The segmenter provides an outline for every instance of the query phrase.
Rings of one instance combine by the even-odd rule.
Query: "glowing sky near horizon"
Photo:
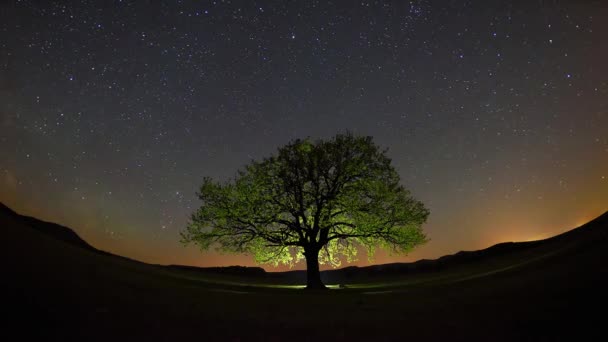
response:
[[[407,188],[432,211],[425,229],[431,241],[407,257],[379,254],[374,263],[406,261],[485,247],[500,242],[544,238],[579,225],[608,210],[608,20],[608,4],[604,1],[456,1],[365,1],[353,2],[301,1],[176,1],[151,4],[127,1],[9,1],[0,3],[0,200],[17,211],[67,225],[100,249],[149,262],[206,266],[255,265],[250,257],[203,253],[179,243],[179,232],[199,203],[194,194],[204,176],[225,179],[250,160],[266,157],[291,139],[302,137],[329,137],[346,129],[371,136],[388,151]],[[357,265],[369,263],[363,256]]]

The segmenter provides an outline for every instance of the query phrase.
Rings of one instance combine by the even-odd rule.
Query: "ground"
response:
[[[404,274],[366,274],[341,283],[347,287],[341,289],[335,283],[332,290],[312,292],[272,278],[209,274],[146,264],[98,252],[42,233],[21,217],[3,212],[0,221],[5,235],[2,256],[6,264],[3,282],[9,285],[3,310],[8,314],[7,330],[23,337],[36,337],[54,340],[176,340],[181,339],[242,341],[255,340],[273,341],[326,340],[448,340],[452,341],[585,340],[604,335],[602,330],[608,298],[606,291],[608,283],[608,219],[606,215],[571,234],[510,253],[486,256],[473,262],[455,264],[436,269]]]

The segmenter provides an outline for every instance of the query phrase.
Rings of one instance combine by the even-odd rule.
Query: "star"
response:
[[[531,236],[509,223],[511,231],[501,235],[491,227],[507,226],[508,216],[536,222],[544,235],[552,232],[556,212],[565,221],[601,206],[597,199],[608,198],[606,185],[608,108],[606,82],[608,51],[604,36],[608,29],[608,9],[597,2],[538,7],[538,2],[516,2],[507,6],[499,1],[472,3],[413,1],[400,6],[387,2],[359,2],[356,7],[340,2],[247,2],[213,1],[206,4],[189,0],[145,4],[128,0],[103,3],[89,0],[74,3],[17,1],[0,24],[0,155],[4,172],[0,173],[0,200],[72,226],[77,230],[103,220],[85,236],[109,236],[111,230],[117,238],[91,242],[100,249],[122,249],[124,256],[140,256],[153,263],[191,262],[191,251],[176,243],[191,214],[202,204],[196,194],[205,176],[228,182],[252,160],[261,161],[296,138],[326,139],[344,131],[370,136],[387,152],[399,175],[401,184],[432,209],[426,230],[433,241],[411,258],[437,258],[456,249],[479,249],[488,236]],[[215,267],[231,260],[213,253],[199,263]],[[399,256],[383,256],[376,262],[400,262]],[[236,258],[241,265],[255,265],[246,256]],[[166,249],[149,244],[152,237]],[[495,213],[491,221],[480,213]],[[364,256],[355,265],[368,264]]]

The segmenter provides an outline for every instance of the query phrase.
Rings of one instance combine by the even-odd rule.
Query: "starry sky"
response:
[[[545,238],[582,224],[608,210],[608,3],[604,1],[187,1],[8,1],[0,3],[0,200],[17,211],[67,225],[98,248],[146,262],[206,266],[255,265],[250,257],[203,253],[179,243],[179,232],[199,203],[195,193],[204,176],[227,179],[250,160],[263,158],[294,138],[326,138],[346,130],[374,137],[377,143],[386,148],[406,187],[432,211],[425,230],[432,241],[405,257],[379,253],[373,263],[407,261],[487,247],[495,243]],[[364,256],[356,264],[369,264]]]

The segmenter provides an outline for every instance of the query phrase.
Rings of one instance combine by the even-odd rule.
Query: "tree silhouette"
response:
[[[354,260],[359,247],[365,247],[371,258],[377,246],[398,253],[405,253],[427,240],[421,228],[430,213],[422,203],[412,198],[408,190],[399,184],[400,178],[386,154],[375,145],[371,137],[363,137],[348,133],[337,135],[329,140],[296,140],[279,149],[277,154],[258,162],[253,160],[230,181],[220,182],[205,178],[198,194],[203,204],[192,216],[189,225],[181,234],[183,243],[195,243],[205,250],[214,245],[226,252],[252,254],[258,263],[293,264],[305,257],[307,266],[307,288],[325,288],[320,278],[319,263],[328,263],[334,266],[340,265],[340,257],[345,257],[349,263]]]

